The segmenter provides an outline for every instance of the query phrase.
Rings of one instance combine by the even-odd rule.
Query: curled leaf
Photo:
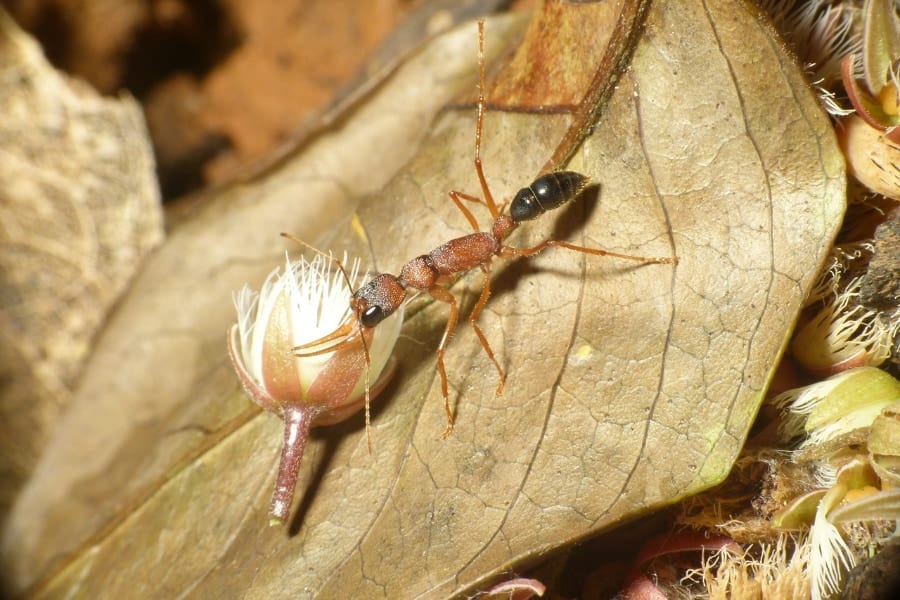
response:
[[[73,390],[107,314],[123,295],[146,255],[164,240],[162,213],[152,150],[139,104],[131,97],[105,98],[80,81],[68,78],[52,68],[36,42],[0,7],[0,173],[4,185],[0,191],[0,381],[0,520],[6,515],[13,498],[38,461],[61,413],[72,402]]]

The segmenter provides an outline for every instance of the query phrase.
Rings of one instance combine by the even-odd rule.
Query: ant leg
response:
[[[450,312],[443,336],[436,352],[437,356],[437,366],[441,379],[441,386],[445,412],[447,419],[447,427],[440,437],[445,440],[453,430],[455,418],[450,406],[449,398],[448,381],[443,358],[446,347],[453,335],[458,318],[458,305],[454,296],[443,287],[435,285],[428,289],[428,293],[435,299],[449,304]]]
[[[366,437],[368,453],[372,455],[370,402],[371,404],[370,382],[371,360],[368,348],[368,344],[364,332],[360,323],[360,338],[364,352],[365,364],[364,379],[365,377],[365,423]]]
[[[506,374],[501,367],[496,359],[492,350],[485,336],[476,321],[484,307],[490,295],[490,286],[491,280],[490,276],[491,264],[489,260],[481,266],[484,276],[482,291],[478,301],[469,316],[469,321],[472,327],[479,339],[485,352],[496,368],[499,376],[499,383],[496,392],[497,396],[502,395],[506,377]]]
[[[474,196],[469,195],[462,192],[454,191],[450,191],[449,195],[458,208],[468,220],[476,233],[481,231],[477,222],[473,214],[466,206],[462,204],[462,200],[466,200],[468,201],[482,203],[482,200]]]
[[[478,20],[479,46],[478,60],[479,64],[479,92],[477,110],[474,163],[485,201],[494,220],[498,218],[500,214],[489,188],[484,173],[480,153],[485,107],[485,55],[484,20]]]
[[[499,255],[505,257],[525,257],[532,256],[551,246],[562,247],[575,251],[598,256],[607,256],[629,260],[647,264],[678,264],[678,257],[647,257],[617,253],[597,248],[592,248],[571,244],[567,242],[556,240],[549,240],[529,248],[516,248],[505,246],[501,249]]]

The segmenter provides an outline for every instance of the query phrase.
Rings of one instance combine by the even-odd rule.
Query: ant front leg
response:
[[[597,248],[593,248],[581,246],[558,240],[548,240],[529,248],[516,248],[505,246],[501,249],[500,256],[507,257],[527,257],[532,256],[551,246],[561,247],[575,251],[598,256],[607,256],[629,260],[647,264],[678,264],[678,257],[647,257],[617,253]]]
[[[449,195],[459,209],[469,221],[476,233],[480,232],[481,230],[471,211],[462,204],[462,200],[477,203],[485,206],[491,209],[491,205],[479,197],[456,191],[450,191]],[[505,209],[507,203],[505,202],[498,207],[493,205],[500,215]]]
[[[492,218],[496,220],[500,216],[500,212],[487,183],[483,168],[481,156],[481,145],[486,104],[485,91],[486,86],[485,73],[485,50],[484,21],[480,19],[478,23],[479,45],[478,61],[479,69],[479,92],[476,116],[475,149],[474,164],[484,198],[484,202],[489,208]]]
[[[446,289],[438,285],[434,285],[426,291],[435,299],[449,304],[450,312],[442,339],[436,352],[437,356],[437,365],[441,381],[441,386],[447,423],[446,430],[440,435],[441,439],[445,439],[452,433],[455,419],[450,405],[447,375],[443,359],[446,347],[453,335],[458,318],[458,305],[454,296]]]

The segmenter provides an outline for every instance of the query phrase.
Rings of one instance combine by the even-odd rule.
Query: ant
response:
[[[490,295],[492,259],[532,256],[551,246],[565,248],[590,255],[615,257],[647,264],[677,264],[677,257],[644,257],[617,253],[601,249],[585,247],[558,240],[547,240],[533,247],[519,248],[505,245],[504,240],[521,222],[534,219],[575,199],[589,183],[589,177],[573,171],[556,171],[542,175],[515,195],[509,207],[509,214],[504,214],[495,201],[485,178],[480,154],[485,105],[485,76],[484,21],[478,21],[479,49],[479,89],[475,138],[474,164],[484,200],[458,191],[450,191],[449,196],[474,229],[473,233],[447,241],[427,254],[415,257],[402,267],[399,275],[384,273],[377,275],[353,293],[350,303],[358,331],[374,328],[398,309],[407,299],[410,289],[428,294],[434,299],[448,304],[450,311],[445,330],[436,352],[447,425],[440,439],[446,439],[453,430],[454,416],[449,399],[448,382],[444,361],[445,350],[455,331],[459,314],[459,307],[456,299],[445,286],[451,277],[478,267],[485,274],[480,296],[468,319],[484,350],[498,372],[499,382],[496,393],[502,394],[506,377],[477,321]],[[353,322],[349,322],[325,338],[293,348],[296,356],[308,356],[333,350],[335,346],[345,343],[353,332]],[[490,231],[482,231],[471,211],[464,205],[463,201],[482,203],[487,206],[493,220]],[[363,344],[366,361],[366,427],[369,432],[369,421],[368,348]],[[321,350],[321,344],[341,338],[345,340]],[[319,253],[315,248],[286,234],[282,234]]]

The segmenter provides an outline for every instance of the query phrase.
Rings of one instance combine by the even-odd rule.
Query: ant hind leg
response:
[[[606,256],[639,262],[646,264],[678,264],[678,258],[673,256],[671,257],[647,257],[618,253],[597,248],[593,248],[581,246],[558,240],[547,240],[535,246],[527,248],[516,248],[508,246],[502,247],[499,255],[503,257],[527,257],[532,256],[551,246],[560,247],[579,252],[599,256]]]
[[[441,387],[447,421],[446,430],[440,435],[441,439],[446,439],[453,431],[455,417],[450,405],[448,380],[443,359],[446,347],[453,336],[458,318],[458,304],[454,296],[447,290],[440,286],[436,285],[428,289],[428,293],[436,300],[449,304],[450,312],[443,336],[436,352],[437,356],[437,366],[441,381]]]
[[[506,374],[496,359],[491,347],[482,331],[476,322],[478,317],[482,311],[490,295],[491,271],[491,263],[489,261],[481,266],[484,275],[483,286],[479,299],[469,316],[469,321],[474,331],[479,339],[486,354],[493,363],[498,373],[499,379],[499,383],[496,390],[496,395],[502,395],[505,383]]]

